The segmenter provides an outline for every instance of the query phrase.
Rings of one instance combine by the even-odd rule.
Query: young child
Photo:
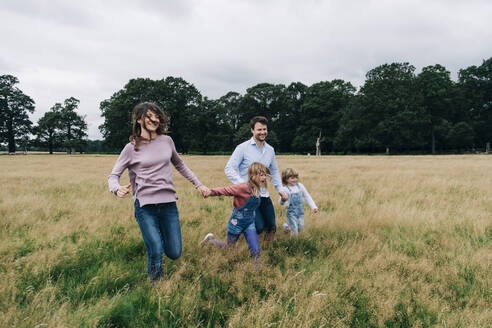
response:
[[[306,201],[314,213],[318,213],[318,209],[315,203],[303,184],[298,182],[299,176],[298,172],[292,168],[287,168],[282,173],[282,184],[286,187],[289,199],[284,202],[280,197],[279,201],[281,205],[286,204],[286,215],[288,219],[288,226],[284,223],[284,231],[291,231],[291,236],[295,236],[302,232],[304,228],[304,199]]]
[[[234,196],[233,204],[234,208],[232,214],[229,219],[227,233],[227,243],[222,241],[213,239],[213,233],[208,233],[202,241],[201,245],[211,244],[220,247],[224,247],[227,245],[232,245],[236,243],[242,232],[247,242],[253,261],[259,265],[260,253],[258,237],[255,226],[255,211],[260,204],[259,192],[261,187],[266,187],[269,170],[266,166],[257,162],[253,162],[248,169],[248,182],[246,182],[227,187],[215,188],[211,188],[209,196]]]

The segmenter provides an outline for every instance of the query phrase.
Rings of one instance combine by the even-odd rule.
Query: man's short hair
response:
[[[268,119],[266,117],[262,116],[254,116],[250,121],[250,128],[253,129],[254,129],[256,123],[258,123],[258,122],[264,125],[268,126]]]

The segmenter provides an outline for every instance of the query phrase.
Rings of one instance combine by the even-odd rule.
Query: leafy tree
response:
[[[286,87],[282,84],[277,85],[266,83],[261,83],[249,88],[239,104],[238,109],[240,126],[249,123],[250,119],[255,116],[265,116],[269,121],[269,136],[267,142],[272,145],[276,144],[276,150],[284,152],[289,151],[293,133],[286,126],[289,114],[293,109],[292,104],[289,100],[289,96]],[[292,89],[292,94],[296,93]]]
[[[222,137],[217,150],[227,151],[231,151],[234,149],[235,145],[232,137],[239,128],[241,117],[239,106],[243,96],[236,92],[229,92],[215,101],[214,103],[215,118],[217,122],[217,128],[221,130],[216,133]]]
[[[339,122],[344,108],[348,105],[356,90],[351,83],[337,79],[332,81],[327,81],[316,83],[309,87],[306,91],[301,109],[300,124],[297,129],[293,143],[295,150],[305,152],[315,152],[315,143],[321,132],[321,144],[322,152],[330,151],[334,151],[334,141],[336,133],[339,128]]]
[[[216,105],[215,101],[205,98],[197,111],[194,112],[191,120],[190,121],[190,132],[193,131],[193,141],[191,145],[192,149],[201,151],[205,154],[212,150],[216,150],[217,146],[212,139],[218,132],[215,109]]]
[[[360,91],[360,104],[361,126],[354,127],[358,132],[357,138],[360,148],[371,151],[389,149],[407,150],[414,149],[423,149],[428,136],[426,127],[429,126],[429,119],[424,110],[421,96],[418,89],[414,72],[416,68],[408,63],[393,63],[379,66],[369,71],[366,75],[366,80]]]
[[[224,108],[219,104],[219,100],[210,100],[205,97],[198,109],[191,114],[191,118],[188,130],[193,136],[192,142],[190,146],[192,150],[197,150],[206,154],[211,151],[220,151],[231,150],[231,137],[233,133],[228,123],[224,118],[225,114]]]
[[[59,103],[57,103],[47,112],[38,120],[38,125],[34,128],[34,132],[37,137],[36,140],[36,144],[42,147],[48,148],[50,154],[53,154],[54,149],[58,147],[62,144],[61,127],[61,113],[62,105]]]
[[[78,115],[75,111],[78,107],[80,101],[74,97],[70,97],[64,101],[64,105],[60,107],[59,115],[60,123],[60,132],[62,139],[62,143],[69,154],[76,150],[81,151],[85,143],[85,138],[87,135],[87,125],[84,117]]]
[[[279,108],[276,119],[271,129],[277,133],[279,143],[278,150],[280,152],[291,152],[295,149],[292,147],[293,141],[296,135],[296,129],[298,128],[301,118],[301,109],[308,87],[300,82],[291,83],[283,92],[285,93],[285,105]]]
[[[106,144],[110,149],[119,150],[128,142],[128,139],[132,132],[132,127],[131,116],[134,106],[143,101],[150,101],[158,103],[158,99],[155,93],[155,81],[147,78],[139,78],[137,79],[132,79],[125,85],[123,89],[113,94],[110,99],[102,101],[100,105],[104,122],[99,128],[104,138]]]
[[[240,124],[248,123],[253,116],[264,116],[271,121],[275,117],[279,110],[280,105],[281,106],[285,104],[281,102],[286,99],[281,98],[284,96],[283,91],[286,87],[283,85],[275,85],[267,83],[261,83],[247,89],[247,93],[243,96],[242,100],[239,106],[240,108],[241,117]]]
[[[164,80],[158,81],[158,87],[157,91],[161,96],[163,108],[170,117],[170,130],[177,149],[184,153],[188,152],[195,137],[193,131],[189,129],[194,112],[198,111],[202,100],[202,96],[195,86],[187,82],[181,78],[168,77]]]
[[[475,140],[478,145],[483,145],[487,142],[492,142],[492,57],[482,62],[481,66],[471,66],[465,69],[459,70],[459,79],[458,86],[462,94],[463,110],[467,112],[468,116],[471,120],[470,124],[475,134]]]
[[[449,132],[445,129],[450,125],[446,124],[452,119],[454,94],[454,85],[450,77],[450,72],[446,70],[444,66],[438,65],[424,67],[422,71],[417,77],[417,83],[421,93],[422,93],[424,110],[428,120],[431,139],[431,151],[434,155],[436,151],[436,137],[441,144],[445,143],[446,136]]]
[[[34,101],[14,85],[20,82],[17,78],[11,75],[0,75],[0,143],[8,142],[8,151],[13,154],[16,150],[16,143],[21,142],[25,144],[31,131],[32,122],[29,120],[28,113],[34,113]]]
[[[239,105],[242,99],[242,97],[239,93],[235,92],[228,92],[227,94],[219,98],[216,102],[217,111],[221,113],[220,119],[223,123],[228,125],[230,131],[233,132],[239,129],[242,116],[239,109]]]
[[[107,148],[103,140],[87,140],[87,143],[85,149],[86,153],[108,153],[112,152],[112,150]]]
[[[178,151],[184,152],[188,151],[193,142],[193,131],[189,129],[193,113],[199,109],[202,99],[201,95],[195,87],[181,78],[167,77],[168,78],[155,81],[150,79],[139,78],[130,80],[123,89],[117,92],[109,99],[103,101],[100,105],[104,122],[99,128],[107,143],[108,147],[115,149],[121,149],[127,142],[132,130],[131,115],[134,106],[141,102],[148,101],[158,104],[166,113],[169,117],[170,121],[169,130],[172,136]]]
[[[233,142],[236,146],[237,145],[251,138],[252,136],[251,129],[249,125],[249,123],[244,123],[235,133],[233,137]]]
[[[450,138],[449,136],[451,146],[455,150],[461,151],[473,147],[474,136],[474,132],[472,127],[468,123],[464,122],[459,122],[453,126],[450,132]]]
[[[348,152],[359,152],[363,150],[367,150],[374,151],[382,146],[368,133],[372,127],[370,122],[366,120],[364,116],[365,114],[362,102],[362,95],[358,94],[351,99],[346,107],[341,110],[341,116],[338,129],[334,141],[334,147],[347,153]]]

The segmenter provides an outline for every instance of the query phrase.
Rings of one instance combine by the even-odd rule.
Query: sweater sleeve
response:
[[[172,154],[171,161],[178,172],[195,186],[196,188],[202,185],[202,184],[195,175],[186,165],[182,159],[177,152],[173,140],[169,137],[171,145],[172,150]]]
[[[210,196],[239,196],[246,193],[247,195],[248,193],[245,188],[245,185],[248,186],[246,184],[242,183],[244,184],[239,184],[231,186],[223,187],[212,188]]]
[[[304,198],[309,206],[312,210],[316,209],[317,207],[314,201],[303,184],[299,183],[300,188]]]
[[[130,143],[124,147],[119,156],[114,166],[112,171],[108,177],[109,191],[116,195],[116,193],[120,186],[120,178],[125,169],[127,169],[131,159],[131,152],[133,145]]]

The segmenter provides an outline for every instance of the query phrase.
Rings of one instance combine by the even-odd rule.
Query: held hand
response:
[[[211,192],[209,188],[204,185],[202,185],[198,187],[197,188],[201,194],[203,198],[207,198],[210,194]]]
[[[130,191],[131,185],[132,184],[128,184],[124,186],[120,186],[118,190],[117,191],[117,196],[121,198],[125,197],[128,192]]]
[[[318,208],[317,208],[313,209],[314,214],[315,213],[318,213],[319,212]]]
[[[285,192],[281,192],[279,193],[283,202],[287,201],[289,199],[286,193]]]

